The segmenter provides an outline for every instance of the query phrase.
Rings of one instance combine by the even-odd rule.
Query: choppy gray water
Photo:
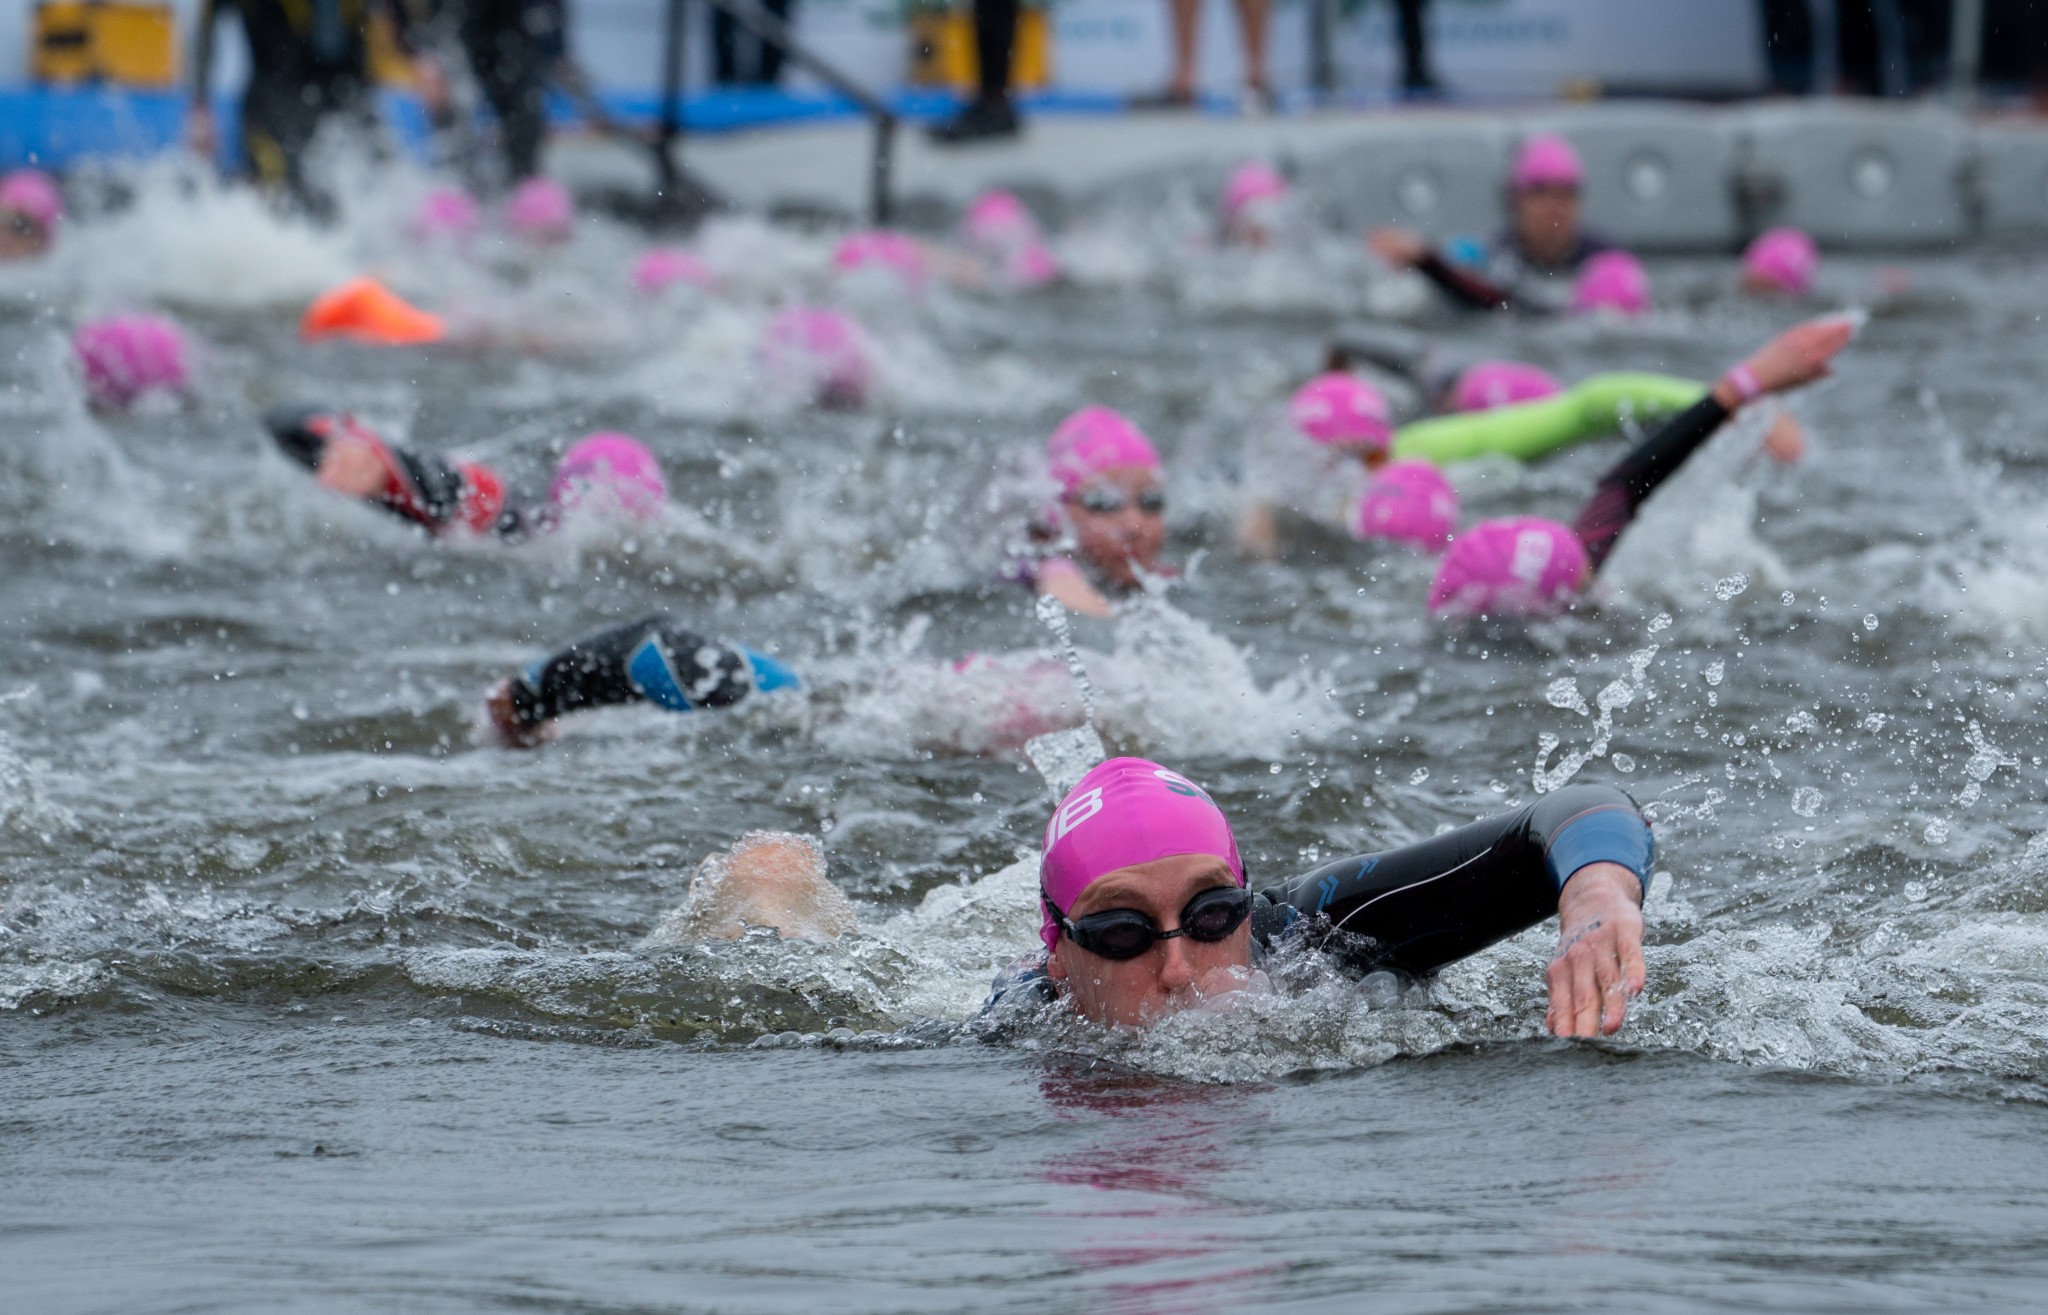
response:
[[[2040,787],[2048,565],[2041,262],[1998,252],[1919,262],[1829,383],[1793,402],[1815,436],[1811,460],[1787,473],[1748,460],[1751,432],[1727,434],[1665,493],[1619,554],[1606,606],[1521,635],[1448,634],[1421,619],[1427,564],[1332,540],[1267,567],[1230,548],[1237,455],[1348,314],[1401,301],[1336,240],[1252,258],[1193,249],[1173,206],[1079,215],[1061,245],[1079,285],[1039,297],[902,299],[826,281],[828,239],[734,220],[704,239],[729,293],[649,306],[621,292],[638,236],[600,223],[546,261],[486,247],[466,262],[407,253],[394,236],[405,198],[330,235],[278,226],[252,205],[144,179],[137,209],[81,228],[51,268],[4,275],[0,544],[0,1269],[17,1310],[1105,1310],[2025,1307],[2047,1281],[2048,815]],[[994,566],[1041,438],[1066,409],[1096,399],[1130,410],[1168,452],[1183,586],[1081,639],[1113,743],[1169,761],[1214,789],[1260,874],[1434,832],[1574,775],[1621,782],[1654,808],[1662,847],[1646,1001],[1611,1047],[1543,1040],[1539,931],[1389,1003],[1330,980],[1130,1039],[1053,1026],[990,1039],[965,1026],[994,969],[1031,943],[1030,860],[1047,799],[1020,760],[977,755],[1009,696],[946,662],[979,650],[1056,705],[1072,690],[1032,668],[1048,637]],[[483,454],[532,484],[578,433],[625,428],[661,453],[679,506],[654,532],[586,531],[516,548],[435,544],[320,491],[266,447],[260,407],[328,395],[416,442]],[[509,667],[595,626],[662,608],[781,653],[814,679],[813,696],[718,717],[604,713],[532,756],[475,747],[478,694]],[[842,944],[647,945],[699,857],[753,826],[821,833],[865,930]],[[1467,341],[1576,375],[1621,366],[1709,376],[1791,317],[1732,300],[1708,264],[1658,267],[1664,310],[1641,325],[1483,325]],[[855,304],[882,346],[884,399],[867,415],[822,416],[779,407],[746,377],[748,344],[773,303],[802,289]],[[183,411],[104,421],[85,412],[61,336],[85,312],[150,304],[176,311],[207,344],[199,401]],[[294,341],[303,299],[367,261],[423,300],[560,341],[554,353],[397,356]],[[1455,472],[1469,515],[1570,511],[1616,442],[1524,470],[1481,463]],[[1872,296],[1874,266],[1835,262],[1834,301]]]

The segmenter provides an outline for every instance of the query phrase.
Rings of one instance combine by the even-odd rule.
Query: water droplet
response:
[[[1917,881],[1911,881],[1906,884],[1903,890],[1904,896],[1908,901],[1916,903],[1924,901],[1928,896],[1929,892],[1927,887],[1924,883]]]
[[[1550,706],[1572,711],[1582,716],[1590,715],[1590,710],[1574,681],[1568,677],[1560,677],[1550,682],[1546,692],[1546,700]]]
[[[1709,686],[1720,686],[1725,676],[1725,662],[1717,660],[1705,669],[1704,677]]]
[[[1890,719],[1887,714],[1874,713],[1865,717],[1861,724],[1864,729],[1873,733],[1881,731]]]
[[[1636,763],[1629,754],[1616,752],[1612,755],[1611,761],[1616,770],[1624,774],[1632,773],[1636,767]]]
[[[1923,838],[1926,843],[1933,845],[1941,845],[1946,843],[1950,834],[1950,826],[1948,821],[1938,819],[1929,823],[1923,832]]]
[[[1282,773],[1282,764],[1276,762],[1269,765],[1269,774],[1276,775]]]
[[[1673,619],[1669,613],[1659,613],[1651,622],[1647,631],[1652,634],[1659,633],[1669,628],[1673,623]]]
[[[1819,814],[1823,801],[1823,796],[1818,789],[1811,787],[1802,787],[1794,791],[1792,802],[1793,811],[1799,816],[1812,818]]]
[[[1415,769],[1409,778],[1412,785],[1420,785],[1427,781],[1430,775],[1430,770],[1425,767]]]
[[[1867,631],[1875,631],[1879,625],[1879,619],[1873,614],[1866,614],[1862,619],[1863,628]]]
[[[1786,606],[1790,606],[1794,604],[1795,600],[1795,596],[1792,591],[1786,590],[1781,595],[1781,603]]]
[[[1714,596],[1718,601],[1727,602],[1745,592],[1751,583],[1750,578],[1747,574],[1739,573],[1719,580],[1714,587]]]

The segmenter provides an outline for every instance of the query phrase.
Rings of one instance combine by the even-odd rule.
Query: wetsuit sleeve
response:
[[[321,406],[286,404],[266,412],[265,423],[282,452],[309,470],[318,471],[330,440],[342,435],[373,446],[386,469],[386,487],[368,498],[395,515],[438,534],[458,524],[472,531],[514,539],[553,528],[552,508],[541,505],[526,506],[513,503],[497,473],[478,463],[454,463],[434,452],[408,450],[391,444],[352,416]]]
[[[1416,269],[1464,308],[1479,310],[1510,310],[1515,304],[1513,295],[1507,290],[1469,270],[1453,264],[1436,251],[1431,251],[1415,265]]]
[[[679,626],[666,617],[656,615],[590,635],[528,667],[511,681],[512,704],[521,723],[530,727],[575,710],[648,701],[677,712],[731,706],[754,693],[797,685],[795,676],[777,662],[725,641],[707,638]]]
[[[1656,488],[1679,469],[1688,458],[1729,420],[1731,413],[1711,393],[1652,432],[1598,481],[1595,491],[1572,525],[1586,550],[1591,569],[1597,571],[1611,553],[1621,535]]]
[[[1364,971],[1391,970],[1412,975],[1428,974],[1555,915],[1564,884],[1587,863],[1614,862],[1630,869],[1646,887],[1655,845],[1648,825],[1628,795],[1607,785],[1579,784],[1560,789],[1514,812],[1483,820],[1401,849],[1339,859],[1281,886],[1261,891],[1254,915],[1254,932],[1266,944],[1283,935],[1301,935]]]

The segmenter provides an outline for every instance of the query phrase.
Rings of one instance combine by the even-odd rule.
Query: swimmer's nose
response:
[[[1169,993],[1184,990],[1195,981],[1196,973],[1188,948],[1189,942],[1184,936],[1156,943],[1162,954],[1159,975],[1159,986]]]

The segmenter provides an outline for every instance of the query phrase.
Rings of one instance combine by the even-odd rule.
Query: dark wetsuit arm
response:
[[[1515,303],[1511,292],[1469,270],[1453,264],[1436,251],[1430,251],[1415,265],[1416,269],[1454,300],[1467,309],[1484,310],[1498,310],[1511,309]]]
[[[1726,423],[1732,413],[1710,393],[1695,405],[1665,422],[1602,476],[1593,495],[1575,519],[1573,528],[1585,547],[1591,568],[1597,571],[1611,553],[1621,535],[1656,488],[1677,471],[1700,446]]]
[[[1646,885],[1655,850],[1650,829],[1627,794],[1606,785],[1570,785],[1514,812],[1477,822],[1401,849],[1343,858],[1260,894],[1253,928],[1263,942],[1285,933],[1300,934],[1365,971],[1387,969],[1413,975],[1426,975],[1555,915],[1561,890],[1572,875],[1590,863],[1613,862],[1629,868]]]
[[[772,663],[728,642],[706,638],[657,615],[592,634],[527,667],[511,683],[512,704],[522,724],[532,726],[580,709],[649,701],[677,712],[735,704],[756,690],[774,688],[779,684],[772,670],[756,670],[756,663]]]

